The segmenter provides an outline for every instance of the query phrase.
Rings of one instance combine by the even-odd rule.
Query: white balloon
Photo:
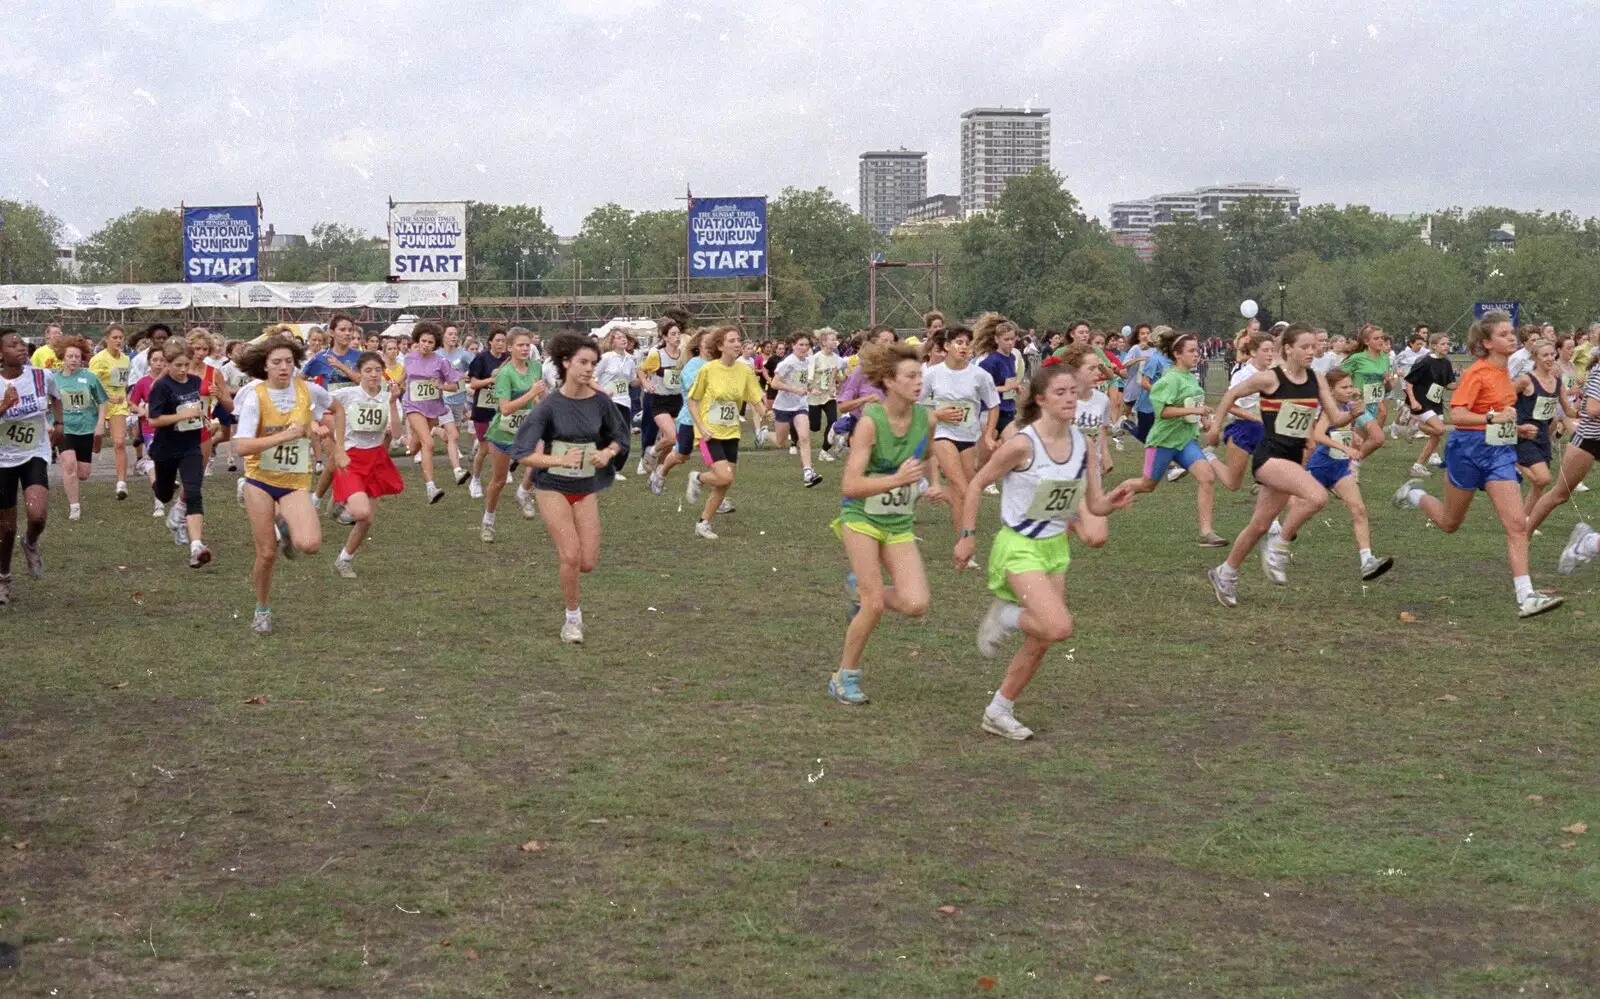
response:
[[[1247,319],[1253,318],[1258,314],[1259,306],[1254,300],[1246,299],[1241,303],[1240,308],[1241,315]]]
[[[1124,337],[1131,336],[1133,332],[1133,328],[1129,325],[1125,325],[1121,331]]]

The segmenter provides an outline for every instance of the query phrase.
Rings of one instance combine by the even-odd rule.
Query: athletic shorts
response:
[[[474,437],[479,441],[485,441],[487,432],[492,420],[488,421],[473,421]]]
[[[236,419],[233,413],[219,402],[214,407],[212,415],[219,423],[223,427],[230,427],[236,425]]]
[[[1367,404],[1363,412],[1369,420],[1377,420],[1381,401]]]
[[[1224,429],[1223,438],[1248,454],[1253,454],[1263,438],[1265,433],[1264,424],[1255,421],[1239,419],[1229,423]]]
[[[1334,459],[1324,447],[1317,447],[1305,468],[1320,485],[1331,490],[1339,481],[1351,474],[1350,461]]]
[[[1517,447],[1500,445],[1492,446],[1485,443],[1483,432],[1458,429],[1448,437],[1445,447],[1445,466],[1450,483],[1460,490],[1481,490],[1488,482],[1501,481],[1520,483],[1521,479],[1516,469]]]
[[[1433,409],[1425,409],[1417,417],[1419,424],[1425,423],[1430,419],[1437,419],[1442,423],[1448,423],[1447,414],[1438,411]]]
[[[774,410],[774,420],[775,424],[795,423],[797,419],[804,418],[809,428],[809,410],[806,409],[788,411],[780,410]]]
[[[1146,447],[1143,477],[1153,482],[1159,482],[1174,461],[1187,471],[1194,463],[1207,460],[1203,451],[1196,441],[1190,440],[1181,450],[1163,447]]]
[[[513,443],[504,444],[486,438],[484,442],[489,446],[500,452],[509,456],[512,452],[513,448]]]
[[[19,465],[0,468],[0,509],[12,509],[17,506],[19,493],[35,486],[48,488],[48,473],[49,463],[41,457],[33,457]]]
[[[935,437],[935,441],[952,445],[959,452],[963,452],[976,446],[976,441],[959,441],[944,437]]]
[[[677,453],[686,457],[692,453],[695,447],[695,428],[691,425],[678,424],[676,428],[675,449]]]
[[[736,438],[724,439],[709,438],[702,441],[709,453],[713,462],[725,461],[731,464],[737,464],[738,460],[740,440]]]
[[[682,395],[657,395],[653,394],[648,397],[650,412],[652,418],[658,415],[667,415],[675,418],[676,414],[681,411],[683,404]]]
[[[470,422],[470,411],[472,407],[468,398],[464,397],[460,402],[447,402],[455,422],[463,424]]]
[[[95,438],[93,434],[64,434],[64,451],[71,451],[79,463],[90,463],[93,459]]]
[[[107,420],[120,417],[125,418],[130,415],[130,411],[128,403],[125,400],[120,402],[108,402],[107,407]]]
[[[1552,452],[1550,439],[1546,436],[1542,439],[1523,440],[1519,439],[1515,447],[1517,464],[1523,467],[1530,468],[1538,464],[1550,464]]]
[[[1015,410],[1009,411],[1002,409],[998,413],[996,424],[996,437],[1008,426],[1015,421]]]
[[[345,503],[353,494],[362,493],[374,499],[384,496],[401,494],[404,488],[403,479],[386,449],[381,447],[366,449],[350,449],[345,452],[350,460],[349,467],[335,472],[332,485],[334,502]]]
[[[883,545],[891,545],[916,542],[914,531],[892,532],[873,524],[860,521],[847,521],[837,517],[830,525],[836,536],[842,538],[843,529],[872,539]]]
[[[246,478],[244,481],[267,494],[276,502],[297,491],[303,491],[293,488],[276,486],[263,483],[257,480]]]
[[[1582,450],[1596,460],[1600,460],[1600,439],[1581,439],[1576,437],[1572,440],[1572,444]]]
[[[1070,555],[1066,533],[1043,539],[1032,539],[1003,526],[996,535],[990,552],[987,573],[988,588],[993,595],[1001,600],[1015,604],[1021,603],[1008,582],[1008,574],[1032,572],[1040,572],[1050,575],[1065,574],[1070,564]]]

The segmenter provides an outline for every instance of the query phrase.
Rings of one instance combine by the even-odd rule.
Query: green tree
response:
[[[768,207],[768,237],[769,265],[778,285],[792,273],[808,282],[820,299],[819,313],[822,324],[848,331],[864,315],[867,298],[867,266],[871,255],[887,248],[887,241],[861,216],[824,187],[805,190],[787,187]]]
[[[1448,329],[1471,303],[1471,282],[1464,263],[1454,256],[1423,245],[1419,242],[1407,244],[1399,250],[1365,261],[1362,282],[1368,286],[1369,319],[1386,329],[1398,342],[1402,334],[1418,323],[1425,323],[1432,329]]]
[[[316,223],[305,246],[293,246],[282,253],[275,270],[275,280],[289,282],[318,282],[332,280],[346,282],[369,282],[386,280],[388,273],[388,250],[383,240],[370,237],[361,229],[336,223]]]
[[[55,216],[34,204],[0,199],[0,213],[5,217],[0,229],[0,283],[31,284],[55,282],[63,278],[57,264],[56,247],[62,240],[62,224]]]
[[[1343,209],[1328,203],[1302,208],[1292,228],[1292,244],[1284,250],[1305,249],[1315,253],[1324,261],[1348,260],[1398,249],[1406,240],[1417,238],[1418,227],[1399,222],[1364,205],[1347,205]]]
[[[1219,222],[1225,241],[1223,260],[1224,271],[1233,299],[1251,298],[1262,299],[1269,284],[1275,289],[1276,263],[1292,246],[1292,223],[1281,203],[1265,198],[1251,197],[1243,199],[1223,211]]]
[[[125,282],[142,283],[174,282],[181,280],[182,252],[182,215],[178,209],[152,210],[137,208],[106,223],[78,247],[77,258],[82,263],[84,279],[92,282],[109,283]]]
[[[1223,261],[1225,242],[1220,228],[1182,215],[1175,222],[1155,228],[1154,237],[1157,247],[1145,276],[1147,298],[1162,320],[1180,327],[1223,326],[1231,307]]]
[[[1069,323],[1082,320],[1099,329],[1119,327],[1132,289],[1110,245],[1100,242],[1089,242],[1070,252],[1030,316],[1031,323],[1040,328],[1066,329]]]
[[[468,239],[469,255],[469,273],[473,281],[475,294],[510,294],[515,278],[536,279],[543,277],[554,266],[558,244],[557,236],[545,221],[540,206],[475,203],[469,207]]]
[[[1483,287],[1483,297],[1490,300],[1513,300],[1522,302],[1522,313],[1528,320],[1549,322],[1562,329],[1588,324],[1600,316],[1600,257],[1581,251],[1577,235],[1522,235],[1519,229],[1515,251],[1490,254],[1490,269]]]

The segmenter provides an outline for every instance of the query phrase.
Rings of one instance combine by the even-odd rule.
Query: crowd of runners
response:
[[[601,533],[597,493],[634,474],[659,496],[677,471],[699,538],[716,541],[715,518],[731,512],[742,442],[789,451],[805,489],[825,483],[817,465],[838,462],[842,502],[832,528],[845,550],[849,624],[826,691],[841,703],[863,704],[862,657],[882,614],[925,615],[931,596],[915,527],[919,503],[948,506],[955,568],[983,570],[993,599],[977,628],[979,653],[994,658],[1013,632],[1024,637],[980,723],[985,731],[1016,740],[1032,736],[1013,708],[1049,648],[1074,632],[1065,594],[1069,534],[1091,548],[1106,544],[1113,515],[1168,482],[1194,481],[1196,543],[1228,552],[1206,575],[1223,607],[1237,606],[1239,572],[1257,548],[1270,583],[1284,586],[1294,539],[1334,494],[1350,514],[1359,577],[1373,581],[1395,564],[1375,551],[1361,485],[1361,463],[1382,447],[1418,447],[1415,462],[1390,499],[1454,533],[1477,493],[1485,492],[1504,530],[1516,614],[1532,618],[1562,604],[1531,584],[1529,538],[1582,483],[1600,451],[1600,365],[1589,371],[1596,330],[1565,334],[1489,312],[1466,333],[1467,368],[1455,370],[1449,337],[1418,326],[1397,352],[1384,330],[1368,325],[1350,339],[1301,325],[1247,326],[1221,351],[1188,332],[1143,324],[1106,335],[1083,323],[1040,336],[991,313],[964,327],[931,312],[912,336],[881,326],[842,337],[830,328],[757,344],[733,324],[694,329],[686,313],[669,313],[644,338],[621,328],[595,335],[493,328],[481,342],[448,323],[421,319],[371,333],[341,314],[323,328],[270,327],[251,342],[229,342],[203,328],[97,329],[94,342],[51,325],[32,354],[17,329],[0,329],[0,606],[13,599],[12,558],[19,539],[29,576],[41,577],[52,462],[57,465],[71,520],[80,519],[94,456],[111,448],[115,501],[130,498],[129,473],[146,482],[153,511],[197,570],[214,559],[205,541],[207,480],[225,463],[253,534],[254,631],[271,634],[274,563],[319,551],[325,513],[348,529],[332,569],[350,579],[383,499],[406,492],[395,458],[419,465],[427,504],[444,499],[437,464],[482,507],[480,540],[493,544],[500,498],[510,486],[523,517],[542,521],[558,554],[564,642],[582,643],[581,579],[598,565]],[[1253,517],[1232,541],[1216,533],[1211,516],[1217,487],[1256,493]],[[1568,574],[1600,553],[1600,535],[1580,520],[1560,553],[1558,571]],[[983,566],[978,559],[979,508],[997,494],[1000,524]],[[1230,364],[1229,387],[1214,407],[1204,389],[1206,362]],[[1127,451],[1131,473],[1113,486],[1107,478]],[[1439,496],[1426,483],[1441,468]]]

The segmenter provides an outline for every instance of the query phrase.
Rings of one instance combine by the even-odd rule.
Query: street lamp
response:
[[[1286,320],[1286,298],[1287,282],[1281,275],[1277,280],[1277,287],[1279,298],[1278,320]]]

